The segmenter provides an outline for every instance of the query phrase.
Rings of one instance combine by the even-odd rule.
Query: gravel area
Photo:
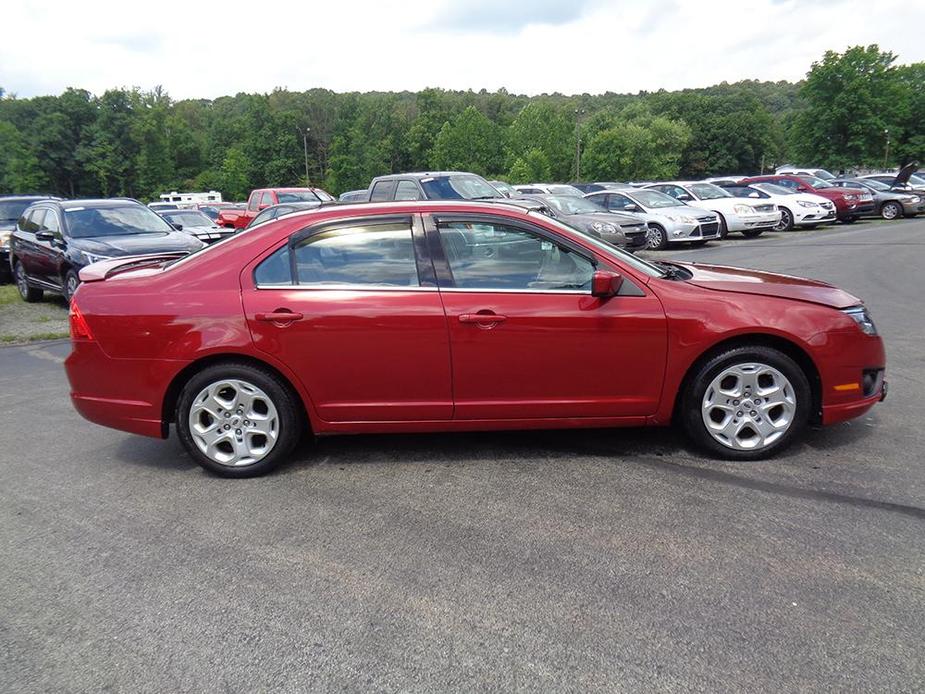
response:
[[[0,289],[0,343],[11,344],[40,340],[67,337],[69,333],[67,305],[61,296],[49,294],[40,302],[29,305],[21,299],[14,285],[2,285]]]

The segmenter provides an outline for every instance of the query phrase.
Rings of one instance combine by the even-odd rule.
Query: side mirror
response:
[[[630,205],[625,205],[622,209],[627,212],[639,212],[640,210],[639,206],[635,204],[628,204]]]
[[[694,199],[691,195],[687,194],[682,194],[677,197],[678,201],[689,202],[694,200]]]
[[[172,223],[173,228],[177,231],[182,231],[183,229],[183,225],[178,223]]]
[[[43,241],[52,241],[56,238],[52,231],[44,230],[39,231],[35,232],[35,236],[36,240]]]
[[[607,271],[597,271],[593,273],[591,292],[592,296],[599,298],[608,298],[616,295],[619,291],[623,282],[623,277],[619,274]]]

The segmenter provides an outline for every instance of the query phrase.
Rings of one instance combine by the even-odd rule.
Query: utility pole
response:
[[[297,131],[302,135],[303,141],[304,154],[305,176],[306,186],[310,187],[309,165],[307,140],[310,129],[307,127],[303,130],[297,126]]]
[[[884,132],[886,139],[885,145],[884,166],[885,171],[888,167],[889,153],[890,143],[889,130],[884,128]]]
[[[576,182],[580,182],[581,147],[581,139],[580,122],[581,116],[586,113],[585,109],[575,109],[576,123],[576,173],[575,178]]]

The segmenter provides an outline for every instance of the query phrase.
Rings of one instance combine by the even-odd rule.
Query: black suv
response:
[[[45,290],[62,293],[69,301],[79,283],[79,270],[88,264],[115,257],[176,252],[187,253],[201,248],[205,245],[193,236],[176,230],[156,213],[135,200],[121,199],[102,200],[73,200],[65,201],[47,200],[33,203],[21,215],[10,240],[10,263],[19,292],[24,300],[31,302],[40,300]]]
[[[11,232],[16,228],[17,221],[28,206],[39,200],[55,200],[60,199],[51,196],[33,195],[22,195],[20,196],[0,196],[0,283],[8,281],[12,278],[9,252]]]
[[[427,172],[394,174],[377,177],[372,180],[369,189],[368,202],[427,200],[452,200],[467,199],[471,200],[494,199],[504,199],[503,195],[485,179],[473,173],[449,171],[445,172]]]

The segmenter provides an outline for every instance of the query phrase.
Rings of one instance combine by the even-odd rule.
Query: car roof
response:
[[[62,200],[59,197],[47,195],[0,195],[0,201],[11,201],[16,202],[27,201],[31,201],[35,202],[43,200]]]
[[[385,180],[395,178],[411,178],[440,177],[459,175],[479,176],[471,172],[463,171],[430,171],[428,172],[414,172],[391,174],[384,175],[376,177],[372,180]]]
[[[55,201],[60,205],[62,209],[93,207],[99,208],[108,207],[121,207],[140,206],[145,207],[139,201],[126,198],[112,198],[108,199],[83,199],[60,201]]]

